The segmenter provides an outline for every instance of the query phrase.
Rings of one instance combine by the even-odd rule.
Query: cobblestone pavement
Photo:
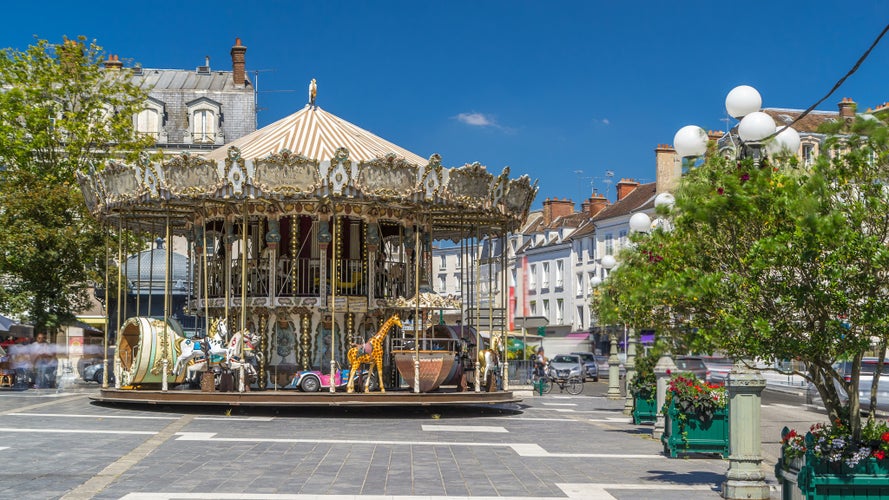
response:
[[[4,465],[0,482],[0,498],[31,499],[64,498],[136,499],[225,498],[305,499],[515,498],[662,499],[717,498],[729,462],[709,454],[671,460],[663,456],[661,444],[650,438],[650,426],[635,426],[622,414],[623,402],[604,399],[607,383],[587,383],[583,395],[526,396],[521,404],[466,408],[363,409],[276,409],[97,405],[87,398],[91,388],[59,393],[51,391],[0,392],[0,452]]]

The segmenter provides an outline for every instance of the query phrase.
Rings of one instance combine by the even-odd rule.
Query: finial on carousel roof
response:
[[[315,106],[315,103],[317,91],[316,79],[313,78],[309,86],[309,105]]]

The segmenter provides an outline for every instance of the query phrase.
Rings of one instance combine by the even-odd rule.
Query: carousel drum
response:
[[[171,373],[176,360],[180,353],[180,343],[185,338],[177,322],[172,320],[165,324],[163,320],[147,317],[132,317],[125,322],[119,332],[116,352],[120,365],[120,372],[117,376],[121,387],[144,387],[148,385],[161,385],[163,380],[162,363],[164,356],[168,361],[168,383],[175,384],[183,383],[185,376],[185,369],[177,377]]]

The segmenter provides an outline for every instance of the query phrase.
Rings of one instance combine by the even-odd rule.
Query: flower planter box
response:
[[[790,460],[786,459],[782,448],[782,456],[775,468],[775,474],[782,487],[782,500],[817,500],[837,498],[852,499],[878,499],[889,498],[889,458],[881,460],[871,457],[861,461],[854,467],[849,467],[843,463],[831,463],[815,456],[810,451],[801,457],[797,457]],[[786,427],[782,435],[787,433]]]
[[[637,425],[642,424],[654,424],[656,420],[657,410],[655,400],[649,400],[647,396],[638,395],[634,397],[633,423]]]
[[[729,453],[729,433],[728,409],[724,408],[715,412],[712,419],[704,421],[694,415],[686,415],[681,419],[678,408],[671,402],[666,414],[665,431],[661,438],[664,448],[664,453],[671,457],[689,453],[716,453],[725,458]]]

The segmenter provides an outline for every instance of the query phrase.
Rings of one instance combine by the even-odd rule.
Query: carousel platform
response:
[[[385,393],[375,392],[367,393],[325,392],[308,393],[292,390],[273,390],[238,392],[206,392],[198,390],[125,390],[109,388],[100,390],[98,394],[90,396],[91,400],[102,403],[119,404],[206,405],[260,407],[394,407],[451,406],[488,405],[519,402],[523,400],[511,391],[482,392],[449,390],[445,388],[434,392],[417,393],[407,390],[390,390]]]

